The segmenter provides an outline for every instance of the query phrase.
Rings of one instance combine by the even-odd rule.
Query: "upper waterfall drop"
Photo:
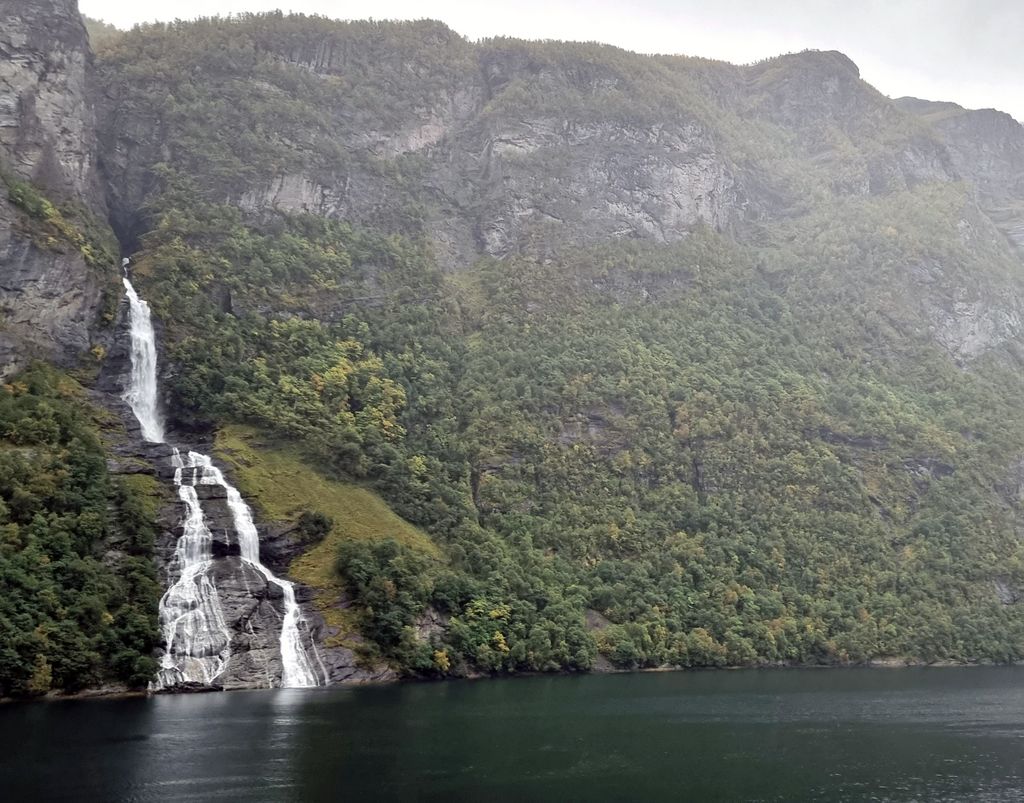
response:
[[[126,275],[123,280],[130,306],[131,370],[129,385],[122,398],[128,403],[140,424],[144,440],[160,443],[165,441],[164,426],[158,403],[157,370],[157,352],[149,305],[139,297]]]

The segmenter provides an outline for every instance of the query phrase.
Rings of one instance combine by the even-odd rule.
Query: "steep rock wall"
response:
[[[106,220],[103,194],[96,166],[98,150],[94,112],[89,93],[91,51],[75,0],[1,0],[0,5],[0,164],[5,186],[0,187],[0,347],[0,376],[10,375],[36,356],[71,366],[89,346],[103,299],[104,273],[113,266],[88,265],[85,238],[73,232],[74,224],[54,226],[52,208],[40,208],[39,198],[74,209],[82,219]]]

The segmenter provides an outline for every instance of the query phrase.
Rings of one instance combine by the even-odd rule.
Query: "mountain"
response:
[[[0,92],[7,245],[0,266],[11,312],[2,332],[8,391],[4,436],[20,459],[79,448],[79,440],[37,423],[56,407],[73,409],[108,466],[92,497],[116,499],[147,521],[136,556],[170,576],[182,510],[168,487],[168,448],[145,443],[121,398],[130,357],[115,252],[132,256],[132,281],[157,320],[162,403],[174,438],[211,450],[257,513],[266,565],[291,578],[331,682],[389,677],[670,666],[1018,660],[1023,650],[1024,415],[1020,414],[1024,273],[1024,130],[1005,114],[878,94],[842,53],[809,51],[742,66],[685,57],[643,56],[596,44],[495,39],[473,44],[438,22],[342,22],[279,13],[146,26],[101,38],[92,56],[73,2],[0,3],[6,58]],[[21,602],[37,574],[22,536],[38,515],[64,515],[52,497],[32,499],[10,473],[0,485],[0,525],[15,533],[0,554],[0,627],[16,646],[0,668],[0,692],[15,694],[69,686],[64,675],[42,678],[62,649],[25,635],[61,625],[101,642],[111,601],[82,588],[99,625]],[[279,600],[240,586],[225,609],[236,655],[255,654],[281,614]],[[103,648],[90,646],[88,686],[113,677],[136,684],[159,649],[151,591],[131,603],[150,628],[137,631],[131,671],[103,668]],[[116,543],[134,526],[110,512],[75,548],[119,578]],[[232,558],[226,511],[212,517],[217,566]],[[250,670],[226,674],[221,685],[260,685]],[[39,529],[38,548],[62,555]]]

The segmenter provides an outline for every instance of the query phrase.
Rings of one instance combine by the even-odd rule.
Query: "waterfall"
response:
[[[139,297],[126,275],[123,280],[130,306],[131,374],[128,388],[123,398],[128,403],[140,424],[143,437],[147,441],[160,443],[164,441],[164,428],[158,407],[155,333],[152,325],[150,309],[147,303]]]
[[[321,682],[302,643],[301,627],[304,623],[292,582],[278,578],[260,561],[258,535],[249,506],[208,456],[191,450],[184,459],[178,449],[173,449],[174,484],[186,511],[182,534],[176,545],[173,565],[178,577],[168,588],[159,603],[159,616],[166,648],[155,684],[159,690],[186,683],[212,684],[228,665],[231,657],[231,632],[225,620],[213,575],[213,538],[206,521],[196,486],[217,485],[224,489],[240,549],[240,560],[282,591],[284,613],[281,624],[280,651],[282,666],[281,687],[314,687]],[[156,344],[149,306],[136,292],[126,275],[123,281],[130,307],[131,366],[129,385],[124,397],[139,421],[145,441],[164,443],[164,427],[158,405]],[[310,639],[324,683],[328,676]]]
[[[259,539],[250,508],[245,502],[238,490],[225,479],[221,470],[212,464],[211,457],[190,451],[189,459],[203,467],[203,483],[220,485],[225,491],[240,549],[241,559],[262,575],[269,584],[275,585],[281,589],[284,602],[284,612],[280,641],[280,651],[283,671],[281,685],[285,687],[306,687],[320,684],[302,644],[299,626],[302,619],[292,583],[278,578],[261,563],[259,555]]]
[[[175,469],[174,482],[187,512],[183,525],[183,535],[178,539],[174,559],[180,576],[166,591],[159,604],[159,616],[164,636],[165,651],[158,674],[157,688],[167,688],[185,682],[196,682],[209,685],[224,669],[230,656],[230,632],[224,619],[216,587],[208,573],[213,561],[211,532],[207,526],[195,486],[202,481],[203,464],[193,459],[194,453],[190,453],[188,466],[182,459],[179,450],[174,448],[172,460]],[[189,470],[190,482],[186,482],[185,468]]]

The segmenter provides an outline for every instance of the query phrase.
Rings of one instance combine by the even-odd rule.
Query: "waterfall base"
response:
[[[172,452],[173,479],[184,513],[174,550],[167,564],[168,585],[159,605],[165,649],[155,687],[159,689],[194,685],[232,687],[308,687],[327,683],[326,671],[318,663],[317,649],[290,582],[279,578],[260,561],[259,534],[248,506],[208,456],[198,451],[181,452],[176,447]]]
[[[197,487],[211,535],[213,556],[210,571],[219,587],[218,594],[230,638],[232,656],[221,676],[208,685],[165,677],[165,693],[193,693],[278,686],[283,672],[280,660],[279,630],[285,613],[283,591],[255,570],[244,570],[226,491],[217,485],[201,485]],[[113,391],[91,393],[93,401],[111,411],[122,424],[106,434],[112,442],[107,466],[114,477],[144,474],[157,478],[163,497],[158,511],[156,552],[158,576],[164,588],[174,582],[174,552],[183,533],[182,506],[173,482],[172,446],[145,441],[128,405]],[[303,635],[311,649],[315,643],[329,684],[342,684],[387,681],[396,677],[388,668],[367,669],[349,649],[337,646],[325,647],[322,642],[329,634],[306,589],[298,585],[294,590],[305,624]],[[301,552],[301,544],[291,541],[290,527],[279,522],[260,527],[260,541],[271,541],[263,559],[275,574],[284,574],[290,561]],[[210,444],[197,444],[199,450],[210,451]]]

